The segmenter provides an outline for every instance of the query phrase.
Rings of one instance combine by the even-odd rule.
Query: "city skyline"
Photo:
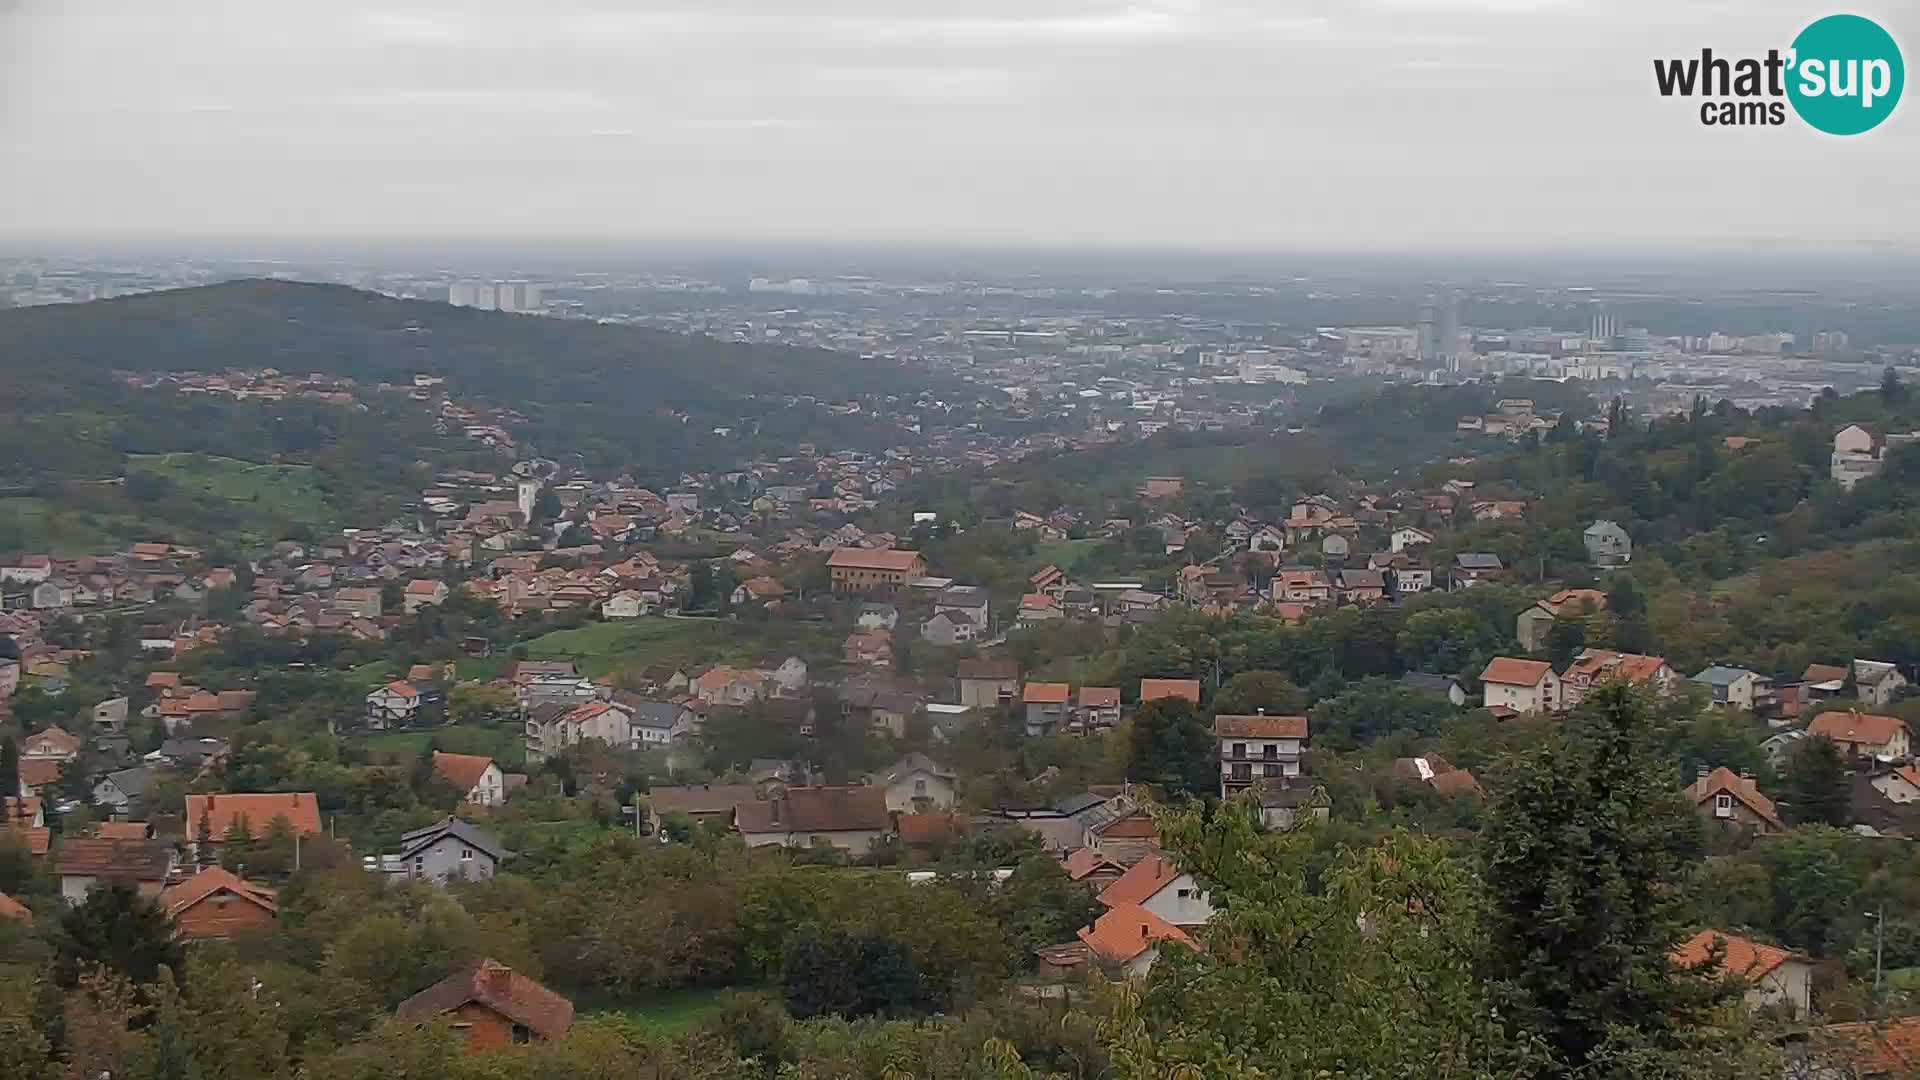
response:
[[[459,10],[349,3],[310,16],[227,3],[162,14],[131,4],[72,10],[19,0],[0,13],[0,230],[24,238],[378,238],[980,245],[1020,248],[1390,252],[1491,251],[1920,253],[1920,219],[1893,217],[1920,134],[1910,106],[1867,137],[1838,141],[1796,126],[1712,131],[1653,90],[1650,60],[1710,46],[1731,53],[1779,46],[1828,7],[1785,0],[1743,5],[1583,5],[1552,0],[1417,0],[1259,5],[1203,0],[957,4],[622,5],[573,0],[539,9],[482,4]],[[1903,41],[1920,36],[1913,12],[1870,12]]]

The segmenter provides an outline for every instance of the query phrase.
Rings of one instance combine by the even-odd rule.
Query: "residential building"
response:
[[[598,740],[613,749],[629,749],[632,741],[632,716],[629,710],[614,702],[597,700],[574,706],[559,704],[542,706],[530,711],[524,724],[527,761],[536,763],[567,748],[591,740]]]
[[[1406,672],[1399,681],[1402,688],[1427,696],[1444,698],[1456,707],[1464,707],[1468,699],[1468,694],[1458,679],[1451,676],[1421,672]]]
[[[903,757],[880,775],[879,784],[884,788],[887,810],[902,814],[923,814],[935,810],[948,810],[954,805],[956,794],[955,774],[923,753],[913,752]]]
[[[1814,961],[1809,957],[1716,930],[1703,930],[1675,949],[1671,957],[1676,966],[1690,968],[1707,964],[1717,949],[1722,953],[1717,972],[1724,977],[1742,980],[1748,985],[1744,1000],[1749,1009],[1780,1007],[1793,1017],[1804,1018],[1810,1015]]]
[[[927,567],[923,556],[918,551],[841,547],[834,550],[827,563],[833,590],[837,592],[897,592],[907,587],[913,580],[926,576]]]
[[[1755,780],[1722,767],[1710,771],[1703,765],[1695,782],[1682,791],[1682,795],[1711,826],[1729,830],[1773,834],[1783,833],[1787,830],[1772,801],[1758,791]]]
[[[55,874],[60,879],[61,895],[68,905],[80,905],[93,888],[113,884],[129,884],[140,895],[153,900],[160,895],[174,867],[174,855],[171,845],[155,840],[128,840],[76,837],[63,839],[55,857]]]
[[[743,707],[766,696],[766,675],[757,670],[734,668],[727,665],[716,665],[694,679],[690,688],[694,697],[705,704]]]
[[[396,680],[377,688],[366,695],[366,723],[369,728],[379,730],[408,726],[413,723],[421,708],[421,692],[409,682]]]
[[[1461,553],[1456,555],[1451,571],[1451,588],[1468,588],[1489,581],[1499,580],[1505,573],[1504,565],[1497,555],[1489,553]]]
[[[277,919],[277,901],[273,890],[250,883],[217,865],[202,869],[184,881],[166,888],[159,894],[158,903],[172,921],[179,938],[190,941],[225,941],[270,931]]]
[[[1599,568],[1612,568],[1626,565],[1630,562],[1632,553],[1632,541],[1625,529],[1612,520],[1598,519],[1583,532],[1583,541],[1592,564]]]
[[[505,783],[502,771],[490,756],[462,754],[433,751],[431,762],[434,772],[462,795],[463,801],[474,805],[490,807],[502,805],[505,800]]]
[[[1482,789],[1470,770],[1459,769],[1437,752],[1419,756],[1395,759],[1391,769],[1396,779],[1409,783],[1422,784],[1443,795],[1469,794],[1475,796],[1483,795]]]
[[[1081,731],[1088,732],[1107,729],[1118,725],[1121,713],[1121,693],[1118,687],[1083,687],[1079,690],[1076,717]]]
[[[447,585],[438,579],[416,579],[408,582],[403,593],[403,609],[406,614],[413,614],[423,607],[444,603],[449,593]]]
[[[1029,682],[1023,687],[1022,700],[1025,707],[1025,725],[1028,735],[1039,735],[1054,732],[1068,717],[1071,688],[1067,683]]]
[[[947,611],[940,611],[921,623],[919,633],[923,641],[939,647],[952,647],[965,644],[973,640],[976,629],[972,623],[963,617]]]
[[[975,586],[951,585],[936,594],[933,603],[933,611],[936,615],[946,613],[969,624],[976,634],[988,631],[990,623],[990,594],[986,588]]]
[[[1213,910],[1208,893],[1199,886],[1191,874],[1184,873],[1165,855],[1151,854],[1137,861],[1099,895],[1100,902],[1110,908],[1137,906],[1177,927],[1188,928],[1203,926],[1212,918]]]
[[[1164,698],[1175,697],[1184,698],[1198,705],[1201,699],[1201,687],[1198,679],[1175,679],[1145,678],[1140,681],[1139,692],[1139,701],[1143,704]]]
[[[995,708],[1012,701],[1018,690],[1019,685],[1017,664],[1011,658],[981,658],[961,661],[957,667],[958,696],[960,704],[977,708]]]
[[[1920,769],[1912,765],[1904,765],[1875,777],[1871,781],[1872,786],[1890,802],[1902,805],[1920,801]]]
[[[122,814],[130,812],[134,803],[144,795],[153,778],[153,770],[144,766],[106,773],[94,786],[92,800],[95,804],[107,808],[113,813]]]
[[[1819,713],[1807,727],[1808,736],[1829,738],[1847,755],[1888,761],[1903,760],[1910,755],[1909,732],[1904,721],[1895,716],[1865,713],[1857,711]]]
[[[1078,936],[1090,954],[1106,965],[1116,967],[1129,978],[1144,978],[1157,960],[1163,943],[1177,942],[1190,948],[1197,948],[1192,938],[1179,928],[1134,904],[1108,908],[1091,926],[1078,931]]]
[[[1297,777],[1301,774],[1303,754],[1308,737],[1308,718],[1304,716],[1263,715],[1218,715],[1213,720],[1213,734],[1219,749],[1221,794],[1223,798],[1269,778]]]
[[[685,706],[668,702],[649,701],[617,692],[613,700],[629,710],[630,718],[628,747],[632,749],[642,749],[667,747],[695,730],[697,723],[696,715]]]
[[[773,846],[802,847],[831,846],[856,855],[863,854],[893,831],[884,788],[876,786],[851,786],[843,787],[790,787],[772,798],[739,803],[735,809],[735,827],[748,847]]]
[[[444,1021],[460,1033],[468,1053],[490,1050],[535,1042],[558,1041],[570,1030],[574,1009],[569,1001],[535,981],[495,961],[482,958],[402,1002],[395,1011],[396,1019],[417,1025]]]
[[[1617,652],[1612,650],[1587,648],[1582,650],[1561,676],[1563,707],[1570,708],[1577,706],[1593,689],[1610,682],[1621,682],[1649,689],[1658,694],[1665,694],[1680,680],[1662,657]]]
[[[1391,551],[1397,553],[1404,551],[1409,548],[1429,546],[1434,542],[1433,534],[1412,526],[1400,526],[1389,535],[1389,546]]]
[[[1481,674],[1484,704],[1489,708],[1505,708],[1519,714],[1538,714],[1557,711],[1562,707],[1562,686],[1560,678],[1548,662],[1506,657],[1495,657]]]
[[[1521,612],[1516,618],[1516,637],[1521,648],[1531,653],[1539,654],[1547,651],[1551,626],[1560,618],[1584,619],[1587,615],[1606,610],[1607,594],[1597,589],[1566,589],[1557,592]]]
[[[451,880],[481,881],[493,878],[502,862],[512,855],[493,834],[457,817],[449,816],[431,825],[402,833],[396,854],[380,857],[381,869],[392,879],[418,880],[443,885]]]
[[[1779,701],[1771,678],[1745,669],[1719,665],[1713,665],[1694,675],[1692,681],[1706,687],[1710,695],[1710,704],[1716,707],[1740,709],[1753,712],[1764,712]]]
[[[221,844],[236,824],[242,826],[251,838],[257,840],[266,836],[276,819],[285,819],[296,835],[316,835],[323,831],[316,796],[313,792],[291,793],[222,793],[186,795],[183,819],[190,853],[197,859],[199,843],[203,837],[214,845]]]
[[[646,797],[652,816],[662,820],[669,815],[683,815],[699,824],[715,824],[728,828],[733,826],[733,816],[736,805],[759,798],[780,782],[771,781],[763,786],[748,784],[710,784],[652,787]]]
[[[1341,603],[1354,606],[1370,606],[1383,602],[1387,595],[1386,580],[1381,572],[1369,569],[1341,569],[1337,575],[1338,596]]]
[[[77,758],[82,744],[80,739],[57,726],[51,726],[25,738],[19,745],[20,762],[41,761],[70,762]]]
[[[1864,704],[1877,708],[1885,708],[1892,704],[1900,690],[1910,684],[1894,663],[1881,661],[1856,659],[1852,663],[1853,674],[1858,698]]]

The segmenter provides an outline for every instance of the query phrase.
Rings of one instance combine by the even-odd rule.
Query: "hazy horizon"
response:
[[[1911,161],[1920,160],[1920,105],[1905,103],[1880,130],[1845,140],[1799,126],[1733,129],[1701,127],[1691,103],[1657,96],[1650,61],[1668,55],[1765,53],[1835,7],[1802,1],[1586,4],[1567,0],[1164,0],[1137,4],[1099,0],[804,0],[683,3],[562,0],[535,8],[483,0],[458,8],[351,1],[309,9],[209,0],[184,13],[118,0],[76,7],[43,0],[0,0],[0,229],[14,246],[30,242],[774,245],[1208,253],[1299,258],[1363,253],[1473,256],[1920,255],[1920,214],[1911,210]],[[1865,11],[1905,42],[1920,40],[1920,10]]]

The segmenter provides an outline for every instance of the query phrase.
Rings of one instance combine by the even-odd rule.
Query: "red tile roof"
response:
[[[920,814],[903,814],[898,820],[898,830],[901,841],[906,844],[930,844],[967,831],[967,819],[951,813],[924,813]]]
[[[235,820],[245,819],[253,838],[263,837],[276,817],[286,817],[296,833],[307,835],[320,833],[321,827],[316,796],[310,792],[294,793],[187,794],[185,809],[185,827],[189,836],[197,838],[203,813],[207,819],[212,840],[219,843]]]
[[[19,759],[18,771],[21,782],[28,788],[38,788],[56,783],[59,779],[65,763],[59,759],[45,758]]]
[[[31,856],[45,856],[50,849],[51,830],[47,827],[21,827],[16,824],[6,824],[0,827],[0,842],[10,842],[16,838],[23,843]]]
[[[1195,679],[1141,679],[1139,699],[1143,702],[1172,697],[1181,697],[1198,704],[1200,700],[1200,682]]]
[[[479,784],[487,769],[494,764],[493,759],[487,756],[450,753],[435,751],[432,758],[432,764],[435,771],[463,795],[469,792]]]
[[[888,831],[892,826],[892,820],[885,803],[885,789],[877,786],[857,786],[835,787],[789,787],[783,799],[742,802],[735,807],[736,829],[743,833],[867,831]]]
[[[1218,738],[1294,739],[1305,740],[1308,736],[1308,718],[1303,715],[1244,715],[1225,714],[1214,717],[1213,734]]]
[[[1802,958],[1789,951],[1755,942],[1743,937],[1714,930],[1704,930],[1676,948],[1671,955],[1673,962],[1681,967],[1695,967],[1706,962],[1716,941],[1726,942],[1720,970],[1722,974],[1757,982],[1786,961]]]
[[[177,918],[188,909],[218,893],[225,893],[258,906],[271,913],[277,913],[277,904],[273,890],[253,885],[219,866],[215,865],[201,870],[186,880],[163,890],[159,903],[171,918]]]
[[[64,839],[56,855],[56,871],[59,875],[143,881],[160,881],[165,879],[172,865],[170,848],[162,842],[145,840],[132,841],[81,837]]]
[[[827,565],[831,568],[865,569],[907,573],[923,563],[921,552],[886,548],[874,549],[841,547],[835,549],[829,558]]]
[[[1642,684],[1654,678],[1667,664],[1663,657],[1617,652],[1610,650],[1585,648],[1564,673],[1567,678],[1593,680],[1609,678],[1619,679],[1632,684]]]
[[[1551,665],[1544,661],[1537,661],[1506,657],[1496,657],[1488,665],[1481,676],[1481,682],[1530,687],[1537,686],[1552,670]]]
[[[1069,700],[1071,688],[1069,683],[1027,682],[1023,690],[1023,702],[1034,704],[1063,704]]]
[[[1739,775],[1724,767],[1719,767],[1687,788],[1683,792],[1696,806],[1714,795],[1724,792],[1738,800],[1773,827],[1784,831],[1785,827],[1773,802],[1758,791],[1754,780]]]
[[[1898,717],[1853,711],[1845,712],[1830,711],[1818,714],[1806,730],[1810,737],[1826,737],[1837,743],[1859,746],[1884,746],[1905,730],[1905,723]]]
[[[563,1036],[571,1026],[574,1009],[570,1001],[529,978],[491,959],[478,960],[399,1004],[395,1017],[405,1021],[422,1022],[475,1002],[525,1027],[541,1038],[551,1040]]]
[[[1833,1056],[1843,1059],[1857,1071],[1851,1074],[1866,1077],[1909,1075],[1920,1065],[1920,1015],[1882,1022],[1871,1021],[1828,1025],[1812,1029],[1815,1045],[1822,1050],[1830,1048]]]
[[[1100,893],[1099,900],[1109,907],[1142,904],[1182,875],[1181,871],[1170,859],[1159,855],[1151,855],[1141,859]]]
[[[1136,905],[1129,904],[1109,909],[1090,927],[1081,929],[1077,936],[1094,952],[1111,962],[1127,963],[1162,941],[1173,940],[1194,948],[1194,941],[1184,931]]]
[[[31,924],[33,920],[32,912],[12,897],[0,892],[0,919],[12,920]]]
[[[69,755],[77,754],[81,746],[81,740],[58,726],[51,726],[22,740],[19,748],[23,758],[38,754],[53,755]]]
[[[1079,692],[1078,701],[1082,707],[1106,707],[1119,705],[1121,700],[1120,690],[1116,687],[1097,687],[1083,686]]]
[[[1062,865],[1070,880],[1081,881],[1104,868],[1125,871],[1124,866],[1102,854],[1099,850],[1091,847],[1080,847],[1070,852]]]

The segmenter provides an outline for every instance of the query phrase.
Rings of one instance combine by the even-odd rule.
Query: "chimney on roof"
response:
[[[782,824],[784,797],[783,795],[770,800],[770,815],[771,823],[775,825]]]
[[[480,975],[485,989],[494,995],[503,997],[510,996],[512,980],[512,970],[507,966],[491,961],[487,961],[482,964]]]
[[[1265,716],[1265,710],[1264,706],[1260,706],[1256,709],[1257,715]]]

